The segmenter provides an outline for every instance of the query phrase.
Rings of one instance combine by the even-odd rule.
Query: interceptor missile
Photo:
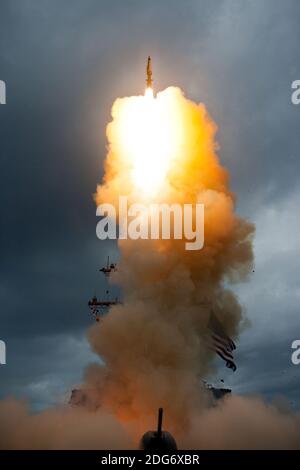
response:
[[[152,78],[152,71],[151,62],[151,58],[149,55],[148,57],[146,70],[147,78],[146,80],[147,88],[152,88],[153,81]]]

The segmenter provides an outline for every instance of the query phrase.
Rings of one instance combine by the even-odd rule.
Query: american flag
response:
[[[210,318],[208,326],[209,331],[210,335],[209,342],[211,348],[226,362],[226,366],[234,371],[238,368],[237,367],[234,361],[233,352],[236,348],[236,346],[230,337],[228,337],[224,331],[223,326],[212,311]]]

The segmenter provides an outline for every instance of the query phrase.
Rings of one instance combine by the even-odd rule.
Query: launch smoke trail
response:
[[[121,259],[116,279],[123,289],[124,303],[114,307],[100,325],[92,328],[89,337],[93,348],[106,362],[106,377],[101,394],[102,402],[123,420],[150,421],[159,406],[164,406],[170,425],[175,433],[187,427],[196,410],[202,410],[205,399],[198,379],[211,372],[211,363],[214,356],[205,340],[212,310],[216,313],[228,335],[237,336],[242,315],[242,310],[234,294],[224,286],[224,280],[244,278],[251,268],[253,259],[252,246],[253,225],[235,214],[234,197],[229,188],[228,174],[219,161],[215,136],[217,128],[203,104],[198,105],[187,99],[178,88],[169,88],[152,98],[142,96],[120,99],[115,102],[112,112],[113,119],[107,129],[109,145],[104,182],[97,190],[96,202],[117,204],[119,194],[126,195],[132,203],[203,204],[205,212],[205,240],[203,249],[197,252],[186,252],[182,240],[119,240]]]

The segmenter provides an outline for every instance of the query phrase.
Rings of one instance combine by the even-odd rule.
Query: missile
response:
[[[151,62],[151,58],[149,55],[148,57],[146,71],[147,76],[146,80],[147,88],[152,88],[153,81],[152,78],[152,71]]]

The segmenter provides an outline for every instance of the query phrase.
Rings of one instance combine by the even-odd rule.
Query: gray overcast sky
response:
[[[109,119],[111,105],[117,96],[138,94],[143,90],[145,60],[149,53],[153,56],[156,90],[178,84],[192,100],[204,102],[219,127],[220,159],[231,172],[232,189],[237,192],[239,212],[254,221],[257,227],[255,246],[256,266],[251,282],[236,287],[252,325],[241,336],[237,352],[238,372],[232,374],[220,369],[218,377],[224,377],[237,393],[260,392],[270,399],[283,392],[292,404],[299,408],[300,368],[290,364],[290,347],[292,340],[300,338],[299,306],[300,294],[299,280],[300,268],[299,218],[300,196],[299,180],[300,108],[291,104],[291,82],[300,78],[299,46],[300,34],[300,2],[296,0],[175,0],[171,1],[47,0],[0,0],[0,78],[7,84],[7,106],[0,106],[0,175],[1,179],[0,286],[0,338],[7,342],[7,365],[0,367],[1,398],[8,395],[28,397],[36,409],[64,399],[66,390],[81,379],[83,367],[94,358],[85,339],[85,331],[91,321],[85,304],[97,285],[102,291],[96,269],[115,248],[114,244],[103,244],[95,239],[95,209],[91,196],[101,178],[105,146],[105,125]]]

